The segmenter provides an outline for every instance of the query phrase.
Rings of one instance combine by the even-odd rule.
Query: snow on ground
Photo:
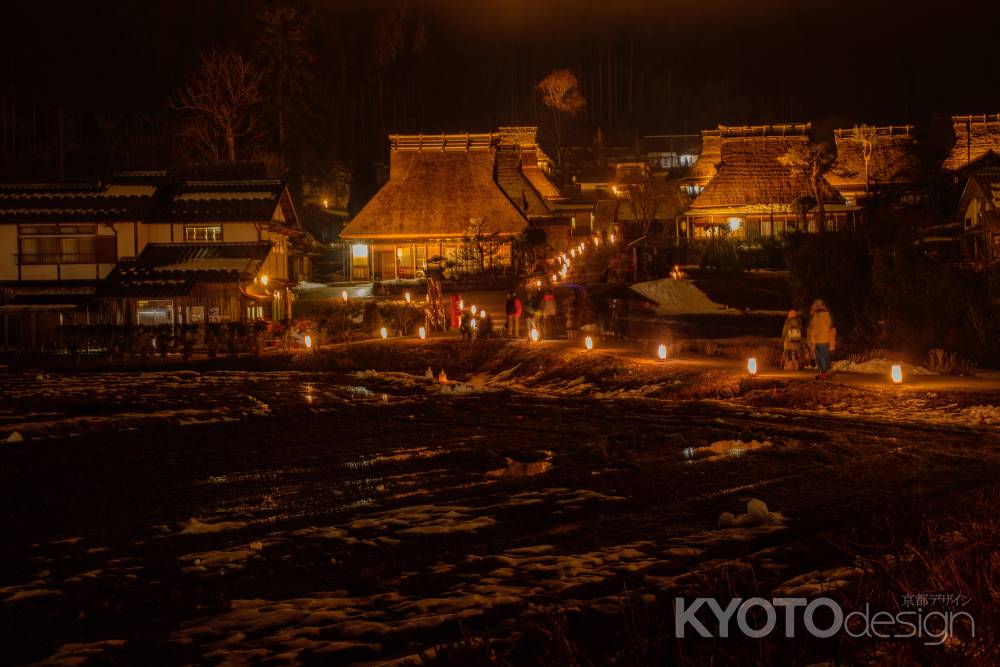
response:
[[[835,361],[831,366],[832,371],[851,373],[868,374],[889,374],[893,365],[899,363],[904,377],[908,376],[935,375],[935,373],[925,368],[905,363],[896,362],[886,359],[873,359],[865,362],[859,363],[848,360]]]
[[[634,284],[631,288],[644,296],[653,300],[659,304],[657,312],[661,315],[702,314],[715,314],[726,311],[725,306],[714,302],[691,282],[684,280],[676,280],[668,278]]]

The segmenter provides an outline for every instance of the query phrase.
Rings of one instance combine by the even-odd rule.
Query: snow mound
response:
[[[213,523],[209,523],[203,522],[196,518],[193,518],[181,524],[181,529],[180,534],[203,534],[214,533],[231,530],[238,530],[246,526],[246,522],[232,521],[224,521]]]
[[[676,280],[668,278],[658,280],[639,283],[630,286],[633,290],[658,303],[657,313],[663,315],[717,313],[724,310],[724,306],[714,302],[691,282],[684,280]]]
[[[858,363],[848,360],[835,361],[832,365],[832,371],[865,374],[890,374],[892,366],[897,363],[887,359],[873,359],[862,363]],[[932,375],[936,374],[925,368],[903,363],[901,367],[904,378],[907,376]]]

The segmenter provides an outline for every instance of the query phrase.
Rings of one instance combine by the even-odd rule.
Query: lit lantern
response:
[[[747,361],[747,368],[748,372],[751,377],[756,376],[758,371],[758,366],[757,361],[755,357],[750,357]]]
[[[383,340],[388,338],[388,331],[386,327],[382,327],[380,330],[380,334]]]
[[[411,293],[408,291],[404,293],[404,297],[407,304],[411,303]]]
[[[342,299],[345,304],[348,300],[348,292],[344,289],[341,294]]]
[[[397,258],[401,259],[403,255],[403,251],[402,248],[397,247],[396,252]]]
[[[551,278],[551,282],[555,283],[558,282],[558,277],[556,274],[552,274]]]
[[[891,368],[891,379],[894,384],[901,384],[903,381],[902,369],[900,364],[894,364]]]
[[[439,374],[438,376],[438,380],[440,384],[447,384],[448,380],[446,373],[444,369],[442,369]]]
[[[477,311],[477,306],[473,304],[473,305],[470,306],[470,311],[473,317],[477,316],[478,309]]]
[[[307,334],[304,338],[305,347],[308,349],[312,348],[312,340],[311,336]]]
[[[540,336],[539,332],[537,328],[531,328],[529,335],[531,342],[538,342]]]
[[[570,254],[570,256],[575,258],[576,254],[576,250],[575,249],[571,249]]]
[[[600,245],[600,237],[594,237],[593,241],[595,246],[596,247]]]
[[[593,340],[591,336],[586,336],[584,340],[584,344],[586,349],[588,350],[592,350],[594,346],[594,344]]]
[[[261,279],[261,284],[266,287],[268,283],[269,279],[269,277],[265,274],[261,276],[260,281]]]
[[[610,243],[615,243],[615,234],[613,233],[612,232],[609,236]]]
[[[426,339],[426,329],[424,326],[420,326],[418,330],[418,334],[420,339]]]
[[[659,344],[657,351],[657,355],[658,359],[663,360],[667,359],[667,349],[665,344]]]

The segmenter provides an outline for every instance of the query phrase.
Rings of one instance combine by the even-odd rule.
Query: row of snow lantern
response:
[[[892,364],[890,371],[890,379],[893,384],[902,384],[903,382],[902,364]],[[758,372],[758,363],[756,357],[750,357],[747,361],[747,369],[748,373],[751,377],[755,377]],[[665,358],[665,353],[660,353],[664,355],[659,358]],[[660,347],[663,348],[662,344]]]

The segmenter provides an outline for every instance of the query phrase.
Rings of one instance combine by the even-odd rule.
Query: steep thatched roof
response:
[[[721,161],[717,173],[691,205],[691,212],[709,209],[731,209],[735,208],[769,210],[774,207],[786,208],[801,198],[812,195],[812,189],[807,175],[783,163],[783,159],[794,146],[807,144],[808,139],[804,136],[748,136],[736,138],[727,138],[722,142]],[[826,203],[842,203],[842,197],[824,180],[821,184],[821,195]]]
[[[992,154],[1000,158],[1000,113],[990,115],[975,115],[953,116],[952,121],[956,139],[951,151],[943,163],[943,168],[950,171],[958,171]]]
[[[460,237],[468,231],[471,219],[487,218],[484,231],[510,236],[517,235],[527,227],[527,220],[500,188],[494,179],[494,150],[487,145],[454,151],[449,147],[396,149],[391,152],[390,179],[373,198],[341,232],[341,238],[351,239]]]
[[[869,165],[869,182],[872,187],[913,183],[920,179],[920,163],[915,151],[916,145],[909,126],[875,127],[876,137]],[[855,137],[853,128],[835,130],[835,140],[837,151],[837,160],[827,176],[829,183],[842,192],[865,191],[865,167],[863,145]]]
[[[703,130],[701,134],[702,140],[700,154],[684,181],[707,183],[715,175],[718,165],[721,160],[721,150],[722,138],[720,130]]]

